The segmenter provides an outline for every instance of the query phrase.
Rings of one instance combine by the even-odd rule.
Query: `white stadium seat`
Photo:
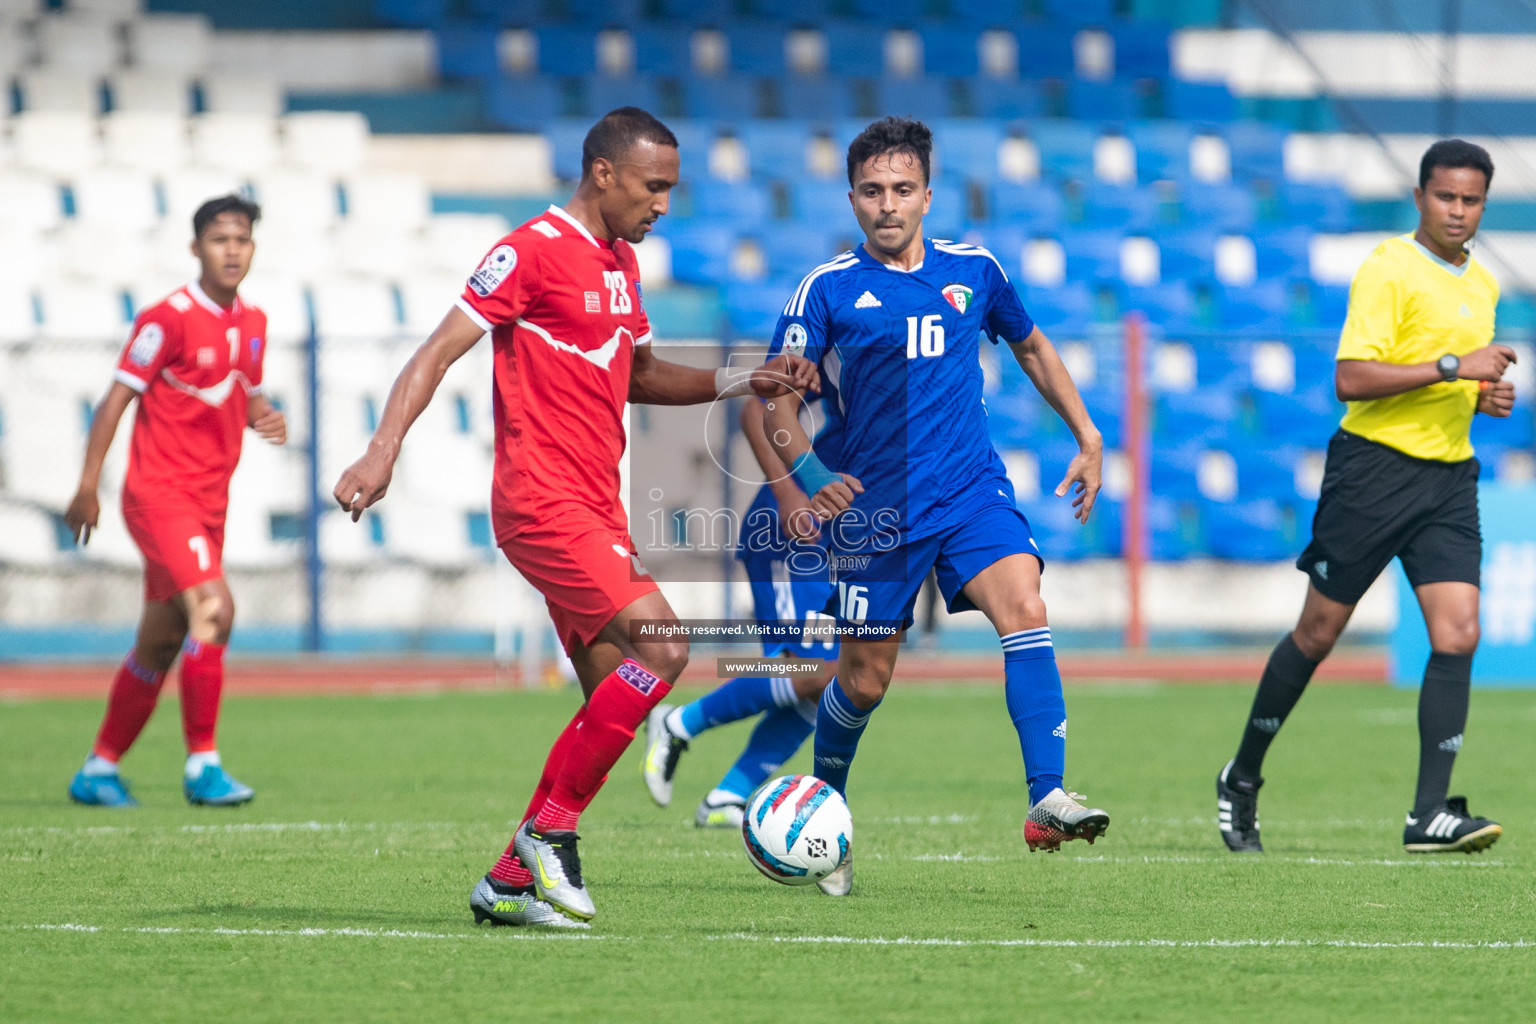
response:
[[[338,278],[317,281],[311,289],[317,331],[323,339],[392,339],[401,335],[401,328],[396,310],[397,304],[393,287],[381,281],[358,278]]]
[[[95,284],[122,290],[142,276],[144,267],[154,264],[154,253],[149,232],[119,229],[107,224],[71,221],[56,235],[58,273],[86,279]],[[54,314],[49,306],[45,311],[45,318]],[[74,337],[78,335],[56,333],[55,336]],[[52,278],[38,283],[45,286],[51,283]]]
[[[152,266],[140,268],[138,273],[126,279],[125,286],[130,298],[131,305],[136,313],[158,303],[189,282],[196,273],[195,268],[184,273]]]
[[[49,14],[37,22],[34,32],[40,65],[47,69],[99,76],[119,65],[122,57],[117,23],[110,18],[89,13],[73,14]]]
[[[120,21],[131,19],[140,14],[144,6],[143,0],[68,0],[68,9],[72,12],[88,13]]]
[[[376,513],[369,513],[362,521],[355,523],[351,521],[350,515],[337,508],[326,512],[321,517],[319,533],[321,555],[328,566],[356,566],[374,564],[380,560],[381,550],[372,543],[369,518]]]
[[[281,119],[284,142],[284,160],[289,166],[334,174],[347,174],[355,171],[365,163],[368,156],[370,136],[368,122],[361,113],[337,111],[290,112]]]
[[[8,171],[0,174],[0,227],[8,231],[25,228],[37,231],[46,231],[58,227],[63,215],[62,198],[59,187],[54,181],[41,175],[22,172]]]
[[[5,464],[7,493],[12,497],[62,509],[77,485],[89,411],[109,386],[115,349],[102,344],[86,346],[36,346],[15,362],[4,383],[6,431],[0,435],[0,454]],[[120,481],[120,461],[113,468],[115,479]],[[104,472],[103,491],[112,483]]]
[[[260,76],[221,74],[211,74],[203,76],[202,83],[205,109],[222,114],[247,115],[275,118],[282,113],[284,102],[282,89],[275,79]]]
[[[7,4],[0,8],[0,75],[8,75],[22,68],[27,62],[29,49],[27,35],[21,20],[34,12],[23,13],[14,10]]]
[[[262,207],[264,225],[316,233],[323,231],[338,220],[338,193],[335,181],[320,174],[283,170],[264,173],[253,181],[255,197]]]
[[[101,110],[101,93],[99,80],[91,76],[72,72],[48,71],[30,71],[19,76],[17,82],[22,109],[31,112],[69,113],[94,116]]]
[[[426,262],[435,270],[461,276],[466,280],[500,238],[510,231],[511,227],[505,218],[492,214],[440,214],[432,217],[425,230],[424,245]]]
[[[330,235],[316,234],[282,222],[267,223],[265,208],[262,219],[256,226],[255,238],[257,245],[254,265],[264,273],[279,273],[285,276],[308,282],[336,273],[336,265]]]
[[[191,93],[190,82],[186,77],[159,72],[126,71],[111,76],[108,84],[113,111],[143,112],[169,114],[185,116],[191,112]]]
[[[208,20],[203,15],[153,14],[134,19],[125,26],[129,60],[134,67],[142,70],[185,75],[201,73],[209,66],[212,32]]]
[[[382,173],[354,175],[345,182],[348,219],[372,224],[387,224],[397,228],[419,228],[426,225],[431,216],[431,195],[425,181],[413,175]]]
[[[394,226],[357,223],[347,219],[332,232],[333,249],[336,259],[336,269],[343,273],[393,280],[406,280],[416,275],[421,268],[421,234]]]
[[[56,236],[35,231],[27,226],[0,225],[5,235],[5,244],[0,246],[0,280],[13,287],[30,289],[53,277],[59,265],[59,253]]]
[[[57,535],[52,517],[41,508],[13,502],[0,501],[0,565],[48,566],[57,561],[59,553]]]
[[[32,287],[7,278],[0,278],[0,341],[17,341],[34,339],[39,334]]]
[[[233,171],[243,175],[259,174],[276,164],[278,153],[276,123],[273,117],[257,113],[216,113],[205,114],[193,119],[193,153],[196,164],[202,167]]]
[[[262,389],[270,400],[281,407],[286,417],[291,445],[296,452],[308,435],[307,418],[307,388],[306,349],[302,343],[288,342],[274,342],[268,337],[264,351]]]
[[[301,450],[291,441],[283,447],[274,446],[248,431],[244,438],[240,461],[231,481],[225,553],[226,562],[233,565],[271,565],[291,561],[294,555],[293,545],[276,543],[271,538],[270,518],[273,513],[295,513],[304,511],[304,465]]]
[[[15,161],[18,165],[62,176],[70,175],[101,163],[101,146],[95,118],[84,113],[40,112],[24,112],[13,119],[12,134]]]
[[[42,313],[41,336],[51,339],[75,341],[122,341],[129,327],[123,291],[118,288],[99,284],[93,280],[63,279],[44,283],[38,290]]]
[[[181,169],[189,162],[190,148],[187,118],[170,113],[147,111],[115,111],[102,118],[101,123],[105,157],[109,165],[136,168],[158,173]]]
[[[424,340],[450,310],[464,289],[468,275],[443,275],[439,273],[431,276],[414,276],[399,283],[404,315],[404,329],[407,334],[419,340]]]
[[[386,519],[385,547],[389,554],[432,565],[460,566],[487,558],[487,553],[469,544],[466,509],[424,496],[422,492],[404,492],[391,495],[380,508]]]
[[[169,172],[160,177],[165,201],[165,219],[169,224],[179,225],[187,242],[191,241],[191,224],[194,213],[205,201],[222,196],[239,193],[243,184],[239,175],[233,171],[204,168],[189,168]]]
[[[72,181],[76,218],[82,222],[108,227],[118,231],[148,230],[160,222],[159,205],[153,180],[145,172],[110,168],[97,168],[80,173]]]
[[[241,294],[267,314],[269,346],[306,340],[310,332],[310,316],[307,296],[303,283],[297,278],[280,276],[282,265],[269,259],[259,241],[252,274],[241,287]],[[276,268],[269,272],[261,270],[265,266]]]

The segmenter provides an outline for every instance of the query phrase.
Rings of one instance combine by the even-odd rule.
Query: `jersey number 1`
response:
[[[921,318],[914,316],[907,317],[907,358],[930,357],[942,356],[945,348],[945,337],[941,314],[930,314]]]
[[[632,306],[627,287],[628,283],[623,271],[604,271],[603,276],[610,295],[610,313],[627,314],[631,312]]]

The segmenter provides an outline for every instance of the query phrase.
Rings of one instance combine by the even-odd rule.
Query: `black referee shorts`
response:
[[[1344,604],[1356,604],[1394,557],[1400,558],[1411,586],[1437,582],[1463,582],[1480,585],[1481,541],[1477,487],[1479,464],[1475,458],[1453,463],[1420,459],[1340,429],[1330,440],[1311,541],[1296,563],[1322,595]]]

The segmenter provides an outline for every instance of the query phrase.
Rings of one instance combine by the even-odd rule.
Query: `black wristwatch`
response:
[[[1443,380],[1449,382],[1457,380],[1459,372],[1460,362],[1458,355],[1448,353],[1437,359],[1436,366]]]

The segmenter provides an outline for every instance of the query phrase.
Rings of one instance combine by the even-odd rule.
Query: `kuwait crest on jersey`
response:
[[[962,284],[954,283],[945,286],[941,293],[949,304],[963,315],[967,310],[973,295],[972,289]]]

